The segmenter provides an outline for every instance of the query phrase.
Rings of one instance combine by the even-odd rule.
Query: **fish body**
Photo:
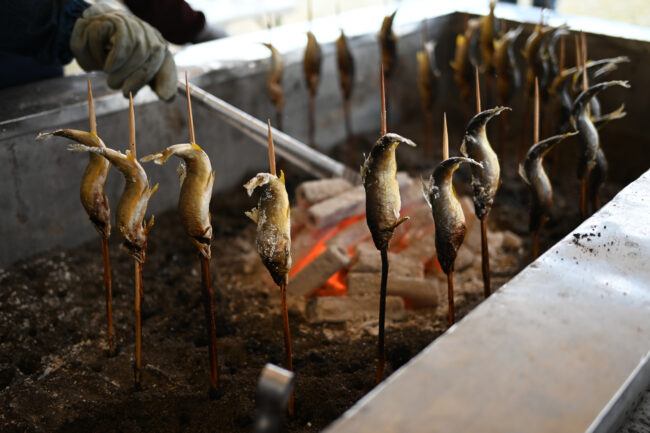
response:
[[[579,131],[580,147],[577,174],[579,179],[584,179],[594,167],[596,163],[595,160],[600,145],[598,132],[591,118],[587,113],[586,109],[591,99],[603,90],[613,86],[620,86],[628,88],[629,84],[625,81],[611,81],[596,84],[592,86],[578,95],[573,104],[571,121],[573,128]]]
[[[142,162],[153,161],[157,164],[162,164],[173,155],[184,160],[179,167],[179,175],[181,183],[181,189],[178,206],[179,213],[185,230],[201,254],[207,258],[211,258],[210,247],[213,236],[210,213],[209,209],[215,175],[208,156],[196,143],[186,143],[171,146],[160,152],[141,158]]]
[[[482,168],[472,164],[472,175],[473,197],[476,216],[482,220],[490,211],[500,183],[500,167],[498,159],[488,140],[486,129],[487,122],[505,110],[510,110],[510,107],[497,107],[481,112],[474,116],[467,125],[461,147],[462,156],[468,157],[481,164]]]
[[[146,246],[148,233],[154,222],[153,216],[145,226],[144,219],[149,199],[158,188],[158,184],[151,188],[145,171],[131,152],[127,150],[125,154],[110,148],[89,147],[84,145],[70,145],[68,150],[90,152],[104,157],[124,175],[125,181],[125,186],[116,211],[116,221],[118,229],[124,240],[123,247],[139,262],[144,262],[144,253]]]
[[[496,47],[494,55],[494,67],[497,78],[497,84],[498,94],[501,102],[505,103],[510,99],[516,89],[520,87],[521,83],[521,74],[517,66],[514,49],[514,45],[517,39],[523,30],[523,26],[519,26],[510,30],[503,35],[496,43]]]
[[[322,56],[321,49],[315,37],[311,31],[307,31],[307,36],[308,40],[303,60],[303,68],[304,74],[307,84],[307,86],[311,96],[315,96],[318,88]]]
[[[110,166],[110,162],[98,154],[89,153],[89,161],[83,176],[80,189],[80,200],[92,224],[102,237],[109,239],[111,227],[110,220],[110,209],[108,200],[104,193],[104,187]],[[85,146],[100,148],[107,148],[102,140],[95,134],[83,131],[70,129],[63,129],[44,134],[39,134],[37,140],[52,136],[58,136],[65,137]]]
[[[542,26],[538,24],[531,35],[527,38],[524,49],[523,54],[527,64],[526,84],[529,93],[533,88],[535,77],[541,73],[541,67],[538,58],[538,54],[541,46],[546,36],[555,29],[547,26]]]
[[[442,162],[436,167],[427,184],[423,182],[423,190],[425,198],[431,209],[435,225],[435,242],[438,259],[443,271],[447,274],[452,273],[457,253],[465,237],[466,227],[465,216],[453,186],[453,173],[457,170],[461,163],[469,163],[480,167],[480,164],[468,158],[460,157],[452,157]]]
[[[340,82],[341,87],[344,99],[349,101],[353,89],[354,79],[354,59],[349,48],[346,36],[342,29],[340,35],[336,42],[337,54],[337,60]]]
[[[384,68],[384,73],[387,78],[391,76],[395,69],[397,58],[397,38],[392,28],[397,9],[393,13],[384,17],[380,31],[378,35],[378,38],[380,42],[382,63]]]
[[[430,109],[433,103],[434,85],[434,77],[435,73],[434,64],[431,59],[435,43],[432,42],[429,49],[425,43],[423,50],[416,52],[416,57],[418,68],[418,86],[421,98],[422,106],[425,111]]]
[[[557,43],[561,37],[569,34],[566,24],[553,29],[550,33],[546,35],[537,56],[538,58],[538,72],[540,89],[543,89],[542,97],[547,98],[548,96],[548,88],[559,72],[559,61],[555,51]]]
[[[496,5],[496,1],[491,1],[489,6],[490,10],[488,15],[481,17],[480,22],[480,32],[479,39],[482,56],[482,68],[487,74],[492,74],[494,70],[493,65],[494,47],[495,21],[494,10]]]
[[[256,188],[261,188],[258,206],[245,214],[257,225],[257,236],[256,241],[257,249],[262,261],[269,271],[274,281],[278,285],[288,280],[288,275],[292,264],[291,253],[290,220],[290,211],[288,195],[284,183],[284,175],[281,171],[280,177],[267,173],[259,173],[243,186],[250,197]]]
[[[268,73],[266,82],[269,95],[271,101],[274,105],[277,111],[281,111],[283,109],[285,101],[282,84],[283,70],[283,62],[281,54],[278,51],[272,44],[264,43],[263,45],[267,47],[271,52],[271,67]]]
[[[456,45],[454,59],[450,64],[454,71],[454,78],[459,89],[462,101],[466,100],[470,93],[474,75],[473,67],[477,65],[475,50],[477,30],[480,22],[476,19],[468,20],[468,24],[464,34],[459,34],[456,38]]]
[[[401,202],[398,183],[396,178],[397,170],[395,150],[400,143],[415,146],[415,142],[393,133],[388,133],[377,140],[361,169],[362,179],[366,194],[366,219],[375,245],[378,250],[386,249],[392,237],[394,229],[408,218],[400,218]]]
[[[553,201],[553,195],[552,186],[543,166],[543,158],[556,144],[568,137],[577,134],[577,132],[570,132],[563,134],[554,136],[546,139],[534,144],[529,150],[523,163],[519,167],[519,174],[529,187],[532,197],[530,220],[529,228],[532,233],[538,231],[547,220]]]

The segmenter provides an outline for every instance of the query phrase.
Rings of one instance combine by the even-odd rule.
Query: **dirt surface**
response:
[[[106,354],[101,252],[99,239],[72,249],[58,249],[37,255],[0,272],[0,432],[44,432],[183,431],[252,432],[257,378],[267,361],[282,366],[284,357],[279,291],[272,283],[254,248],[254,226],[242,214],[255,203],[239,191],[213,199],[213,223],[215,238],[212,261],[218,341],[221,393],[215,401],[208,398],[208,361],[198,258],[174,210],[157,216],[150,240],[144,272],[143,337],[143,391],[133,389],[133,260],[120,249],[117,233],[110,242],[113,271],[113,309],[119,353],[110,359]],[[285,420],[286,432],[313,432],[322,430],[375,386],[376,322],[342,325],[311,325],[300,314],[290,316],[296,375],[295,417]],[[528,189],[516,176],[514,165],[504,169],[504,181],[489,221],[492,229],[509,229],[523,237],[523,247],[509,256],[497,250],[492,261],[493,289],[498,288],[530,262],[530,242],[528,234]],[[409,310],[407,322],[388,323],[386,337],[388,375],[401,366],[447,329],[447,323],[446,308]],[[567,174],[557,188],[554,216],[541,233],[542,252],[579,224],[576,206],[577,181]],[[455,278],[458,289],[457,318],[461,318],[483,300],[479,266]],[[413,175],[422,175],[422,157],[407,150],[399,154],[402,166],[411,166]],[[460,193],[467,191],[468,173],[460,171],[455,184]],[[610,199],[621,186],[608,185],[602,197]],[[287,184],[296,187],[298,179],[289,177]]]

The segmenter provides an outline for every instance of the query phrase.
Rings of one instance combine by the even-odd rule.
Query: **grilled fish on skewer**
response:
[[[541,69],[538,62],[538,53],[546,35],[553,31],[553,27],[542,26],[538,24],[526,41],[523,53],[527,63],[526,83],[529,94],[534,86],[535,77]]]
[[[384,67],[384,71],[385,77],[389,78],[392,74],[396,65],[397,59],[397,38],[394,33],[392,28],[397,9],[390,15],[384,17],[378,37],[381,48],[381,60]]]
[[[213,236],[209,209],[215,173],[212,169],[210,161],[206,153],[196,143],[186,143],[171,146],[160,152],[140,158],[142,162],[154,161],[158,165],[162,164],[173,155],[183,159],[178,172],[181,184],[181,191],[178,206],[179,211],[184,228],[201,254],[207,258],[211,257],[210,246]]]
[[[353,89],[354,81],[354,60],[348,46],[347,39],[342,29],[340,35],[336,42],[337,52],[337,62],[341,87],[344,99],[349,100]]]
[[[568,26],[564,25],[554,29],[546,36],[538,54],[539,86],[543,90],[542,97],[546,99],[548,96],[548,88],[559,72],[559,61],[556,54],[555,49],[556,46],[561,37],[569,34],[568,30]]]
[[[290,227],[290,211],[288,195],[285,187],[283,171],[279,178],[269,173],[259,173],[243,186],[250,197],[257,187],[262,188],[257,207],[245,213],[257,226],[257,250],[264,264],[269,271],[275,283],[279,285],[288,280],[288,275],[292,262],[290,252],[291,248]]]
[[[107,175],[110,168],[110,164],[108,160],[97,154],[91,153],[89,156],[89,162],[82,179],[80,191],[80,196],[81,202],[91,222],[103,238],[110,238],[110,209],[108,200],[104,193],[104,187]],[[68,129],[62,129],[47,133],[39,134],[36,139],[41,140],[51,136],[59,136],[71,139],[84,146],[96,148],[107,148],[102,140],[96,135],[92,133],[78,130]]]
[[[475,52],[472,40],[475,40],[476,33],[479,26],[479,22],[476,18],[468,21],[468,26],[464,33],[457,35],[456,40],[455,56],[453,61],[449,65],[455,70],[454,77],[457,85],[460,91],[462,101],[466,101],[470,93],[474,78],[474,68],[477,64],[475,54],[470,54]]]
[[[424,43],[423,50],[417,52],[416,56],[418,67],[418,85],[420,93],[423,110],[429,110],[433,104],[434,84],[434,77],[440,75],[440,73],[435,66],[435,58],[433,58],[435,47],[435,42],[431,42]]]
[[[447,274],[452,271],[457,252],[463,242],[466,230],[465,217],[453,186],[453,174],[462,163],[468,163],[480,168],[480,164],[470,158],[460,157],[452,157],[442,162],[436,167],[427,184],[423,184],[424,197],[431,208],[435,226],[435,242],[438,259],[443,271]]]
[[[630,87],[627,81],[611,81],[597,84],[596,84],[581,93],[576,99],[572,108],[572,126],[580,133],[579,137],[581,144],[577,174],[579,179],[584,179],[594,167],[597,152],[599,148],[599,136],[596,128],[591,118],[587,114],[586,109],[591,99],[603,90],[613,86]]]
[[[473,117],[467,125],[461,147],[461,154],[482,164],[482,168],[472,165],[472,174],[473,198],[477,217],[482,220],[489,212],[492,206],[495,195],[500,184],[500,166],[497,156],[491,147],[486,134],[486,126],[488,121],[505,110],[510,110],[510,107],[496,107],[479,113]]]
[[[310,94],[310,95],[315,96],[318,87],[321,64],[321,49],[315,37],[310,30],[307,34],[308,41],[303,60],[303,68],[305,77]]]
[[[492,0],[489,5],[490,10],[489,14],[480,18],[480,32],[479,39],[482,56],[482,69],[485,73],[490,74],[493,72],[493,64],[495,32],[495,23],[494,10],[496,5],[496,1]]]
[[[517,28],[509,30],[499,40],[495,42],[494,66],[497,77],[497,86],[499,98],[502,103],[506,103],[510,98],[516,89],[520,87],[521,83],[521,74],[517,66],[514,50],[514,45],[517,39],[523,30],[523,26],[518,26]]]
[[[158,188],[158,184],[151,188],[144,170],[135,158],[131,151],[127,150],[125,154],[107,147],[92,147],[80,144],[70,144],[69,149],[73,151],[84,151],[103,156],[123,174],[126,181],[123,193],[117,206],[116,221],[119,231],[124,239],[123,248],[142,264],[144,257],[143,253],[146,247],[148,233],[153,225],[154,219],[153,215],[145,226],[144,219],[149,199]]]
[[[541,141],[533,145],[529,150],[526,156],[524,163],[519,165],[519,174],[529,187],[531,191],[532,196],[529,231],[533,232],[538,231],[547,220],[553,202],[552,187],[543,166],[543,159],[553,146],[568,137],[577,134],[577,132],[570,132],[563,134],[554,136]]]
[[[396,178],[397,168],[395,156],[395,149],[400,143],[415,147],[417,145],[412,141],[393,133],[388,133],[377,140],[361,169],[361,174],[366,194],[366,212],[367,222],[376,248],[380,250],[386,249],[392,237],[394,229],[409,217],[400,217],[401,202],[398,183]]]
[[[282,56],[272,44],[268,43],[263,43],[271,52],[271,67],[268,73],[266,82],[269,95],[271,101],[274,105],[276,110],[280,111],[283,109],[285,101],[282,84],[283,70],[283,63]]]

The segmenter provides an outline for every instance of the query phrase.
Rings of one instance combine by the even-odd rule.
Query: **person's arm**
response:
[[[76,21],[90,5],[82,0],[5,0],[2,14],[0,14],[0,50],[33,58],[44,64],[64,65],[70,62],[73,57],[69,43],[71,34]]]

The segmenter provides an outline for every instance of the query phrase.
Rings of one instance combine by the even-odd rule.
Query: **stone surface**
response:
[[[379,313],[379,295],[367,295],[363,296],[327,297],[314,297],[308,301],[306,311],[307,320],[313,323],[342,323],[348,321],[362,321],[376,319]],[[394,296],[386,296],[386,319],[391,320],[398,321],[406,319],[406,312],[403,301],[400,297]]]

